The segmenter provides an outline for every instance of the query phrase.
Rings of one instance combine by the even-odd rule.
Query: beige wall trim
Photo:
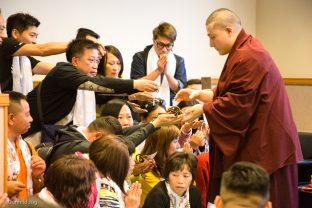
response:
[[[312,86],[312,78],[285,78],[283,79],[285,84],[286,85],[290,85],[305,86]]]
[[[312,86],[312,78],[283,78],[285,85],[289,85],[304,86]],[[218,81],[218,78],[212,78],[212,85],[217,85]]]
[[[217,78],[212,78],[212,85],[217,85],[218,84],[218,80],[220,79]]]

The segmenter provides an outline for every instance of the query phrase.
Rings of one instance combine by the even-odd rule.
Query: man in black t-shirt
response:
[[[10,16],[7,20],[7,32],[8,38],[2,38],[2,43],[0,46],[0,82],[2,91],[9,90],[14,90],[27,94],[32,88],[32,74],[47,74],[52,69],[54,65],[39,61],[29,56],[45,56],[63,53],[66,49],[68,43],[55,43],[37,44],[38,31],[38,27],[40,23],[36,18],[28,14],[18,13]],[[13,73],[14,75],[15,83],[13,88]]]
[[[46,76],[41,83],[41,90],[40,94],[43,119],[45,124],[54,124],[56,123],[66,125],[72,122],[74,116],[73,109],[77,100],[76,99],[78,89],[93,91],[104,93],[124,93],[131,94],[140,91],[154,92],[160,87],[156,82],[148,80],[136,80],[118,79],[99,76],[96,77],[99,61],[98,44],[86,39],[76,39],[69,44],[66,51],[67,63],[63,62],[58,63]],[[38,87],[36,87],[26,96],[30,106],[30,111],[33,121],[30,129],[26,136],[31,135],[40,131],[41,127],[38,111],[37,99]],[[34,140],[30,139],[33,143],[33,146],[41,142],[36,139]],[[86,109],[95,111],[95,104],[93,109]]]

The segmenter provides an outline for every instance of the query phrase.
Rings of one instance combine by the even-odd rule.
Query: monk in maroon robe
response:
[[[261,166],[267,170],[270,175],[270,197],[273,207],[280,208],[298,208],[298,196],[297,161],[302,159],[302,155],[296,127],[294,123],[288,98],[284,84],[279,71],[270,55],[256,39],[245,33],[241,26],[239,17],[228,9],[220,9],[213,12],[206,21],[207,32],[210,39],[210,46],[215,48],[221,55],[228,55],[217,86],[213,91],[205,91],[183,90],[177,94],[176,99],[181,100],[200,99],[206,103],[194,106],[186,112],[185,120],[190,121],[204,112],[210,127],[210,177],[208,201],[213,203],[215,196],[219,194],[221,177],[223,172],[229,169],[232,164],[238,161],[249,161]]]

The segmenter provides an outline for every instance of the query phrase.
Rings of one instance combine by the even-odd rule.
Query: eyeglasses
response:
[[[159,49],[163,49],[165,46],[167,50],[173,49],[171,48],[175,45],[173,43],[165,44],[156,40],[155,41],[155,42],[157,46]]]
[[[90,58],[86,60],[91,64],[97,63],[96,64],[98,65],[100,63],[100,59],[94,58]]]

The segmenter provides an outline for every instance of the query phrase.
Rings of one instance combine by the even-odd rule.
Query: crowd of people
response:
[[[185,208],[226,207],[298,207],[297,174],[297,161],[302,158],[296,127],[293,120],[287,94],[277,67],[269,54],[255,38],[245,32],[237,15],[229,9],[221,8],[211,13],[205,23],[210,44],[221,54],[228,56],[216,87],[212,89],[201,89],[201,79],[187,80],[187,71],[183,57],[176,55],[173,50],[177,34],[175,27],[166,21],[161,23],[152,31],[153,43],[133,55],[129,80],[123,78],[124,64],[121,52],[114,46],[101,43],[99,34],[87,28],[79,28],[76,37],[69,43],[37,43],[39,20],[29,14],[17,13],[8,17],[6,23],[0,12],[0,91],[9,94],[8,127],[7,193],[0,194],[0,207],[10,206],[27,199],[37,200],[50,207],[98,207],[143,208],[169,207]],[[68,60],[55,65],[43,62],[32,57],[65,53]],[[33,89],[32,74],[47,74],[41,83]],[[54,128],[49,143],[44,139],[43,130]]]

